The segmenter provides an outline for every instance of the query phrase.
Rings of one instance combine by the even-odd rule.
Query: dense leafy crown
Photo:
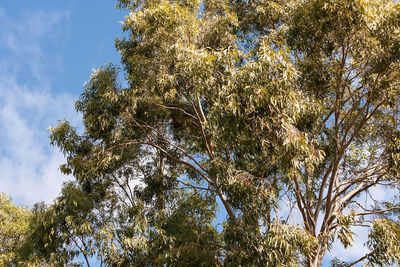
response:
[[[0,194],[0,261],[0,265],[5,266],[15,263],[16,259],[16,253],[19,247],[20,242],[21,242],[26,234],[28,227],[30,212],[28,209],[22,208],[16,206],[11,203],[11,199],[7,197],[3,194]]]
[[[352,246],[354,226],[370,226],[369,253],[357,261],[373,264],[386,264],[400,260],[400,229],[395,214],[399,207],[395,201],[377,202],[369,192],[375,188],[388,188],[396,195],[400,176],[400,140],[399,117],[400,91],[400,5],[388,0],[278,0],[274,1],[206,0],[120,0],[118,6],[130,11],[123,22],[125,37],[115,41],[122,58],[122,68],[109,64],[94,71],[75,107],[83,116],[84,133],[80,134],[65,120],[51,130],[51,139],[69,158],[60,170],[76,177],[76,181],[67,185],[53,206],[37,209],[40,214],[32,224],[34,231],[31,238],[45,244],[33,253],[45,257],[58,250],[68,262],[78,252],[113,266],[151,266],[167,264],[173,266],[281,266],[300,265],[319,266],[334,240],[339,239],[345,247]],[[48,222],[45,216],[56,218]],[[335,265],[346,264],[335,260]]]

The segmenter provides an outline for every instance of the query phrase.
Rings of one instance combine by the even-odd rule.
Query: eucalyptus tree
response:
[[[16,264],[17,262],[16,252],[19,248],[20,243],[23,239],[26,234],[28,227],[28,223],[30,215],[30,211],[12,204],[11,199],[7,197],[2,193],[0,195],[0,264],[4,266],[9,265]]]
[[[314,141],[316,147],[324,152],[324,160],[311,170],[305,167],[296,172],[303,182],[296,187],[297,204],[302,213],[305,228],[320,240],[312,262],[318,265],[329,247],[331,239],[337,236],[346,247],[352,244],[353,234],[349,227],[353,225],[359,225],[371,227],[369,247],[372,251],[359,260],[367,259],[372,264],[388,264],[392,260],[399,260],[399,223],[390,219],[390,212],[399,208],[392,203],[375,201],[369,191],[377,187],[383,190],[399,186],[399,102],[400,98],[399,79],[400,40],[399,35],[399,5],[393,1],[307,1],[298,5],[292,14],[286,35],[299,73],[298,85],[300,90],[311,97],[321,108],[318,118],[306,129],[300,129]],[[365,202],[361,202],[361,197],[366,198]],[[387,235],[394,236],[387,240]]]
[[[116,46],[121,55],[123,68],[109,64],[93,72],[75,106],[83,117],[84,133],[80,134],[65,120],[51,130],[51,139],[67,156],[67,163],[61,166],[61,170],[76,177],[77,188],[90,197],[92,190],[103,190],[105,196],[97,199],[92,214],[112,214],[106,224],[92,229],[108,229],[110,235],[98,237],[98,246],[103,246],[105,264],[163,265],[298,265],[321,266],[323,258],[335,240],[340,240],[345,247],[351,246],[354,237],[352,227],[365,226],[370,228],[367,254],[349,265],[364,261],[371,264],[386,264],[400,260],[400,227],[394,215],[399,206],[393,201],[377,202],[368,192],[375,188],[398,189],[400,168],[400,140],[399,119],[400,7],[396,2],[385,0],[305,0],[301,1],[149,0],[138,1],[120,0],[118,6],[130,11],[123,22],[126,37],[116,40]],[[226,218],[218,218],[222,231],[214,222],[218,207],[226,211]],[[302,223],[295,225],[293,217],[298,212]],[[284,214],[284,210],[292,210],[292,214]]]
[[[0,192],[0,266],[25,266],[29,267],[40,266],[56,266],[42,258],[34,255],[30,255],[26,257],[22,257],[24,249],[24,245],[28,239],[31,230],[29,226],[33,215],[32,211],[30,209],[13,204],[11,198]]]

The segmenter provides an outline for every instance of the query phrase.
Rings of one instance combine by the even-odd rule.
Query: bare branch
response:
[[[359,213],[355,214],[355,216],[363,216],[379,214],[395,210],[399,210],[400,208],[400,207],[393,207],[389,208],[381,210],[371,210],[367,212]]]

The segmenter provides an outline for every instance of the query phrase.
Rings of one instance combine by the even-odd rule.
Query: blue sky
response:
[[[58,170],[58,165],[65,160],[57,148],[49,146],[48,127],[57,125],[57,121],[65,118],[75,125],[79,125],[79,115],[75,113],[73,106],[92,70],[108,62],[119,63],[119,56],[114,47],[114,38],[122,35],[120,23],[127,11],[115,9],[116,1],[106,0],[87,0],[83,1],[73,0],[56,1],[40,0],[0,0],[0,7],[0,191],[12,196],[15,202],[21,205],[29,206],[38,201],[50,202],[57,196],[63,181],[72,178],[61,175]]]

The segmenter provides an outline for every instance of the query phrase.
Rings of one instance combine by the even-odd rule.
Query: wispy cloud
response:
[[[69,29],[68,25],[70,19],[69,12],[65,11],[56,11],[50,12],[38,11],[34,12],[29,10],[23,10],[18,18],[12,18],[8,17],[6,11],[0,7],[0,23],[3,27],[0,27],[0,39],[2,43],[2,54],[6,55],[8,63],[12,62],[14,72],[16,65],[20,71],[29,72],[36,79],[40,81],[46,78],[45,72],[45,67],[58,68],[60,59],[58,55],[50,52],[49,47],[60,46],[68,35]]]
[[[22,12],[19,18],[9,19],[5,10],[0,8],[0,22],[2,26],[0,32],[0,41],[4,44],[0,50],[1,59],[0,64],[0,191],[11,195],[19,204],[30,205],[39,201],[51,201],[59,192],[61,184],[68,178],[59,173],[58,168],[59,164],[64,161],[63,155],[55,148],[50,147],[47,128],[56,124],[57,120],[67,117],[77,123],[78,117],[73,108],[74,97],[67,94],[60,94],[54,91],[50,82],[48,69],[57,67],[57,61],[52,60],[58,55],[53,52],[51,61],[46,49],[49,45],[58,46],[62,44],[59,37],[65,33],[69,18],[68,13],[64,11],[44,12],[32,12],[28,10]],[[22,75],[29,78],[21,79]]]

